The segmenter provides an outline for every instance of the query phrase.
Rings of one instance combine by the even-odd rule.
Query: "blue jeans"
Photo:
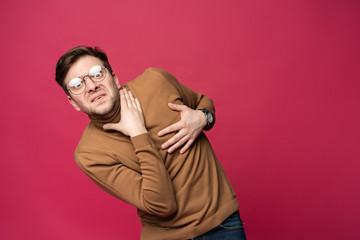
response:
[[[206,233],[202,235],[192,239],[193,240],[246,240],[246,238],[243,224],[240,218],[239,211],[237,211],[231,215],[223,222],[218,226]]]

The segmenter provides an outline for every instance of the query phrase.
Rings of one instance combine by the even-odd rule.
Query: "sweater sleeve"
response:
[[[110,194],[134,206],[140,210],[150,214],[162,217],[169,216],[176,212],[177,207],[172,183],[161,157],[148,133],[145,133],[134,137],[130,139],[135,149],[135,154],[139,161],[140,165],[140,172],[131,169],[112,157],[103,153],[95,153],[92,151],[87,153],[82,152],[75,153],[75,160],[84,173],[90,177],[97,185]]]
[[[212,114],[213,118],[213,122],[205,127],[204,130],[209,130],[214,126],[215,120],[215,108],[212,100],[204,94],[198,93],[194,91],[188,87],[180,83],[173,75],[166,71],[161,69],[151,68],[157,71],[165,78],[176,88],[180,95],[184,104],[193,109],[207,109]]]

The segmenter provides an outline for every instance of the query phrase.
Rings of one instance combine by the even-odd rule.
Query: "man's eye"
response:
[[[82,85],[82,79],[78,78],[76,78],[72,79],[69,83],[69,87],[78,88],[80,88]]]
[[[97,78],[101,77],[102,73],[101,75],[101,72],[98,72],[94,74],[94,77]]]

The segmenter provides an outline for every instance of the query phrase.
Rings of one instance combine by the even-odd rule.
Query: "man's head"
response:
[[[114,74],[109,63],[106,54],[98,48],[85,47],[81,46],[70,50],[60,58],[56,66],[56,81],[64,90],[68,96],[68,100],[77,111],[82,111],[95,118],[107,118],[112,116],[116,111],[119,105],[119,93],[120,85],[117,78]],[[78,87],[80,91],[77,90]]]

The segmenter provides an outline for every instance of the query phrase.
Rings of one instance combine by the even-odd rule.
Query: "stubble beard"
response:
[[[100,103],[99,106],[94,106],[94,108],[92,112],[92,114],[88,114],[94,118],[99,119],[107,119],[111,118],[115,114],[120,103],[120,100],[117,101],[115,100],[120,98],[119,94],[114,94],[113,97],[114,95],[113,99],[110,95],[105,96],[112,99],[106,99],[107,101],[103,103]],[[109,101],[111,102],[106,102]]]

